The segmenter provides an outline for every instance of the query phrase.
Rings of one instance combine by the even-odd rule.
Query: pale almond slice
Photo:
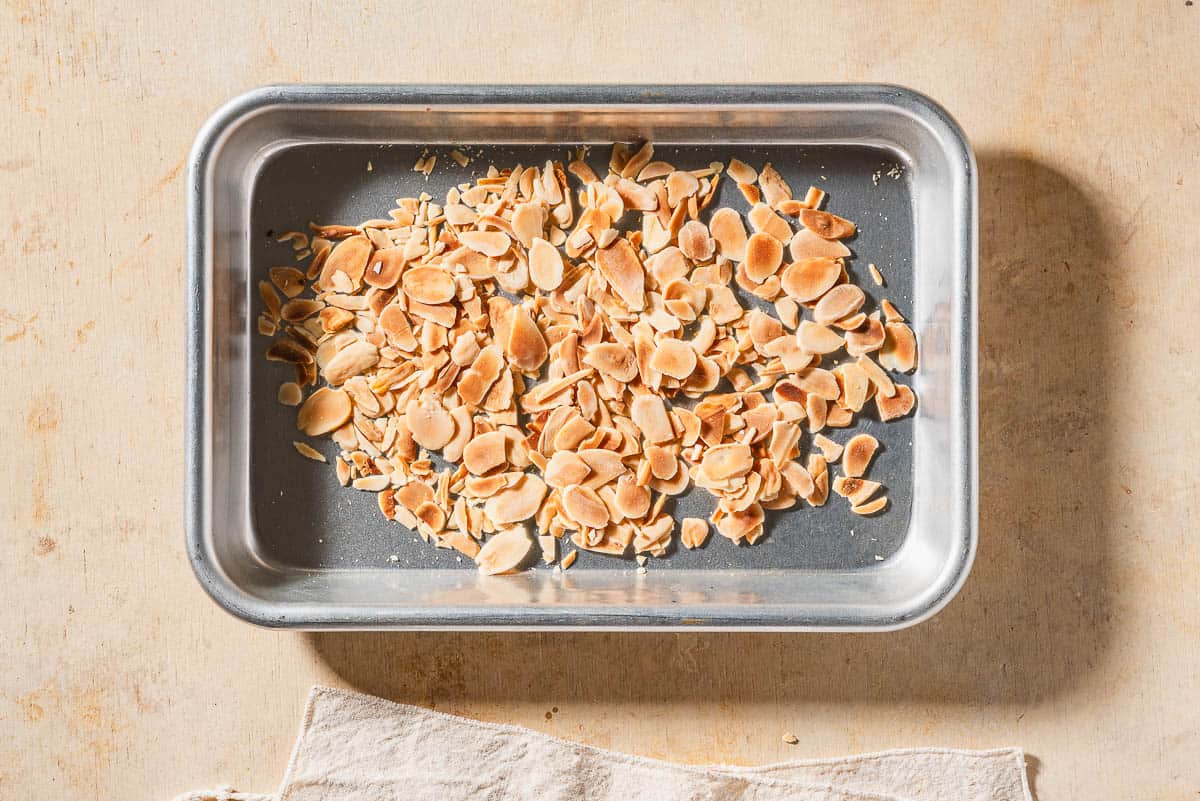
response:
[[[799,321],[799,309],[796,301],[789,297],[784,297],[777,300],[774,304],[777,316],[786,328],[795,329]]]
[[[511,246],[511,239],[507,234],[501,231],[463,231],[458,236],[459,240],[467,247],[476,252],[486,256],[497,258],[503,256]]]
[[[351,486],[355,489],[362,491],[379,492],[386,489],[390,482],[390,477],[383,475],[371,475],[355,479],[351,482]]]
[[[822,238],[830,240],[840,240],[854,235],[856,231],[855,225],[851,222],[835,215],[813,209],[804,209],[800,215],[800,222],[807,229],[812,231]]]
[[[839,262],[826,258],[810,258],[790,264],[781,274],[781,288],[791,298],[801,303],[805,303],[815,300],[830,291],[841,276],[842,268]]]
[[[519,522],[534,516],[546,495],[547,487],[542,479],[532,474],[524,474],[516,484],[494,494],[485,502],[484,513],[496,525]]]
[[[710,530],[708,521],[700,518],[684,518],[681,522],[680,540],[682,545],[690,550],[702,547],[709,537]]]
[[[903,417],[911,412],[915,404],[915,397],[911,389],[904,385],[895,385],[895,395],[889,397],[880,392],[875,397],[875,402],[880,420],[885,422]]]
[[[749,314],[749,331],[752,343],[761,351],[771,342],[783,336],[784,332],[782,324],[776,319],[757,309],[753,309]]]
[[[883,510],[888,505],[888,496],[885,495],[863,504],[855,505],[851,507],[851,511],[856,514],[864,516],[875,514]]]
[[[305,274],[296,268],[283,266],[270,268],[269,275],[271,282],[288,298],[295,298],[305,289]]]
[[[863,371],[879,393],[889,398],[893,397],[897,391],[894,383],[882,368],[873,361],[869,355],[862,355],[856,362]]]
[[[608,525],[610,518],[607,506],[595,491],[584,486],[578,485],[573,485],[568,487],[563,491],[562,500],[563,509],[572,520],[580,525],[590,528],[601,529]]]
[[[885,324],[886,338],[878,357],[879,364],[886,369],[901,372],[908,372],[916,368],[917,350],[915,337],[911,329],[905,323],[899,322]]]
[[[535,238],[528,253],[530,278],[535,286],[545,291],[552,291],[557,289],[561,286],[564,276],[564,264],[560,251],[545,239]]]
[[[616,485],[615,501],[617,509],[628,519],[639,519],[646,515],[650,507],[651,497],[649,490],[643,486],[639,486],[632,475],[626,475],[619,478]]]
[[[513,209],[512,216],[510,222],[514,236],[525,248],[531,248],[536,238],[540,238],[543,234],[546,221],[546,212],[540,203],[531,202],[518,204]]]
[[[650,465],[651,474],[656,478],[664,481],[668,481],[675,477],[679,464],[673,452],[666,448],[655,445],[648,445],[645,449],[645,456]]]
[[[675,170],[673,165],[664,161],[652,161],[642,168],[635,179],[640,182],[646,182],[667,176]]]
[[[677,171],[668,175],[666,181],[666,188],[669,205],[673,208],[677,207],[684,201],[698,192],[700,187],[697,177],[688,172]]]
[[[435,396],[428,394],[419,399],[415,398],[409,401],[405,410],[406,424],[413,438],[418,445],[429,450],[441,450],[455,435],[455,423],[450,414]]]
[[[694,349],[687,343],[679,340],[665,339],[658,342],[650,363],[653,369],[663,374],[681,380],[688,378],[696,368],[697,362],[697,355]]]
[[[299,404],[303,398],[302,391],[299,385],[294,382],[285,382],[279,386],[277,398],[280,403],[287,406],[295,406]]]
[[[781,213],[785,214],[792,217],[797,217],[803,209],[807,208],[802,201],[791,199],[784,199],[774,204],[774,208]]]
[[[636,397],[631,406],[631,418],[649,442],[658,443],[669,441],[675,437],[674,432],[667,414],[662,398],[656,395],[643,394]]]
[[[725,286],[712,286],[708,288],[709,297],[708,308],[709,314],[713,322],[721,325],[733,322],[743,317],[744,310],[729,287]]]
[[[748,215],[748,220],[756,232],[768,233],[783,242],[789,241],[793,235],[791,228],[785,220],[781,217],[768,205],[761,203],[756,203],[751,209]]]
[[[737,183],[752,184],[756,183],[758,179],[758,173],[754,168],[743,162],[735,158],[731,158],[727,170],[728,175]]]
[[[845,447],[842,461],[844,474],[849,477],[856,478],[863,476],[868,468],[878,448],[879,444],[875,438],[868,434],[859,434],[849,440]]]
[[[789,244],[789,252],[793,261],[800,261],[812,258],[827,258],[834,259],[850,257],[851,252],[844,244],[836,240],[827,240],[806,228],[802,228],[791,237]]]
[[[534,545],[525,526],[516,526],[496,533],[487,540],[474,558],[479,572],[484,575],[500,575],[517,569],[528,557]]]
[[[880,301],[880,307],[883,312],[885,322],[904,322],[905,319],[890,300],[884,299]]]
[[[356,340],[337,352],[322,369],[322,373],[327,382],[332,385],[339,385],[352,378],[365,372],[376,365],[379,361],[379,350],[374,344],[365,340]]]
[[[828,324],[849,316],[857,312],[865,301],[865,295],[860,288],[852,284],[841,284],[826,292],[817,303],[813,310],[813,317],[819,323]]]
[[[464,490],[470,497],[479,498],[487,498],[499,491],[509,486],[509,479],[504,473],[485,477],[468,476],[464,483]]]
[[[470,440],[463,450],[462,455],[463,464],[472,474],[483,475],[507,462],[507,439],[504,433],[499,431],[494,431],[478,435]]]
[[[868,265],[868,270],[873,280],[878,286],[883,287],[884,285],[884,279],[881,272],[875,264],[872,263]]]
[[[719,481],[733,477],[745,475],[753,466],[753,456],[749,446],[739,443],[732,443],[717,446],[709,449],[705,454],[700,467],[701,473],[711,480]]]
[[[581,360],[585,364],[592,366],[601,373],[621,382],[632,381],[637,375],[638,371],[636,357],[632,350],[625,346],[617,343],[601,343],[588,348]]]
[[[831,462],[840,459],[844,449],[842,445],[821,434],[817,434],[813,439],[813,445],[819,449],[826,460]]]
[[[416,350],[419,344],[413,333],[411,324],[405,311],[398,304],[389,304],[378,317],[379,325],[391,346],[405,352],[412,352]]]
[[[832,353],[842,348],[845,342],[841,336],[826,326],[805,320],[800,323],[797,333],[796,339],[801,349],[809,353],[824,355]]]
[[[591,472],[583,484],[593,489],[603,486],[618,477],[626,473],[627,469],[623,463],[621,455],[613,451],[599,448],[587,448],[577,452],[580,457],[588,466]]]
[[[582,483],[591,471],[589,467],[578,454],[570,451],[557,451],[551,457],[544,470],[545,481],[553,488],[562,489],[570,485]]]
[[[460,398],[465,402],[472,405],[479,405],[504,369],[504,359],[498,347],[490,345],[481,350],[474,363],[463,375],[457,387]]]
[[[679,247],[684,256],[697,263],[707,262],[714,254],[716,245],[707,227],[699,221],[692,220],[683,225],[678,235]]]
[[[761,283],[769,276],[774,274],[782,264],[783,244],[779,239],[768,233],[760,232],[752,235],[748,239],[745,254],[745,267],[747,275],[756,283]]]
[[[857,477],[838,476],[833,481],[833,491],[849,500],[851,504],[856,505],[866,502],[882,486],[878,483]]]
[[[738,212],[729,208],[722,208],[713,213],[710,220],[709,229],[712,237],[716,243],[716,249],[718,253],[728,259],[740,262],[745,260],[748,241],[746,229]]]
[[[815,433],[820,431],[825,427],[827,420],[829,407],[829,403],[826,399],[815,394],[809,394],[805,399],[805,410],[810,432]]]
[[[643,266],[632,246],[625,238],[619,238],[609,247],[596,251],[596,264],[604,278],[611,285],[618,295],[632,311],[641,311],[645,305],[644,287],[645,275]]]
[[[579,551],[575,550],[572,550],[565,555],[561,560],[561,569],[564,571],[568,570],[577,560]]]
[[[299,454],[311,460],[323,463],[327,462],[325,456],[306,443],[299,441],[293,441],[293,445]]]
[[[453,275],[437,267],[415,267],[404,272],[401,282],[404,293],[409,297],[422,303],[436,305],[450,301],[455,297],[456,287]]]
[[[481,349],[475,336],[468,333],[459,336],[454,342],[450,352],[451,360],[461,367],[467,367],[474,363],[479,354]]]
[[[548,346],[541,331],[533,320],[526,306],[524,304],[515,307],[511,313],[509,334],[506,350],[509,361],[525,372],[536,372],[546,360],[548,353]]]
[[[758,176],[758,182],[762,192],[764,201],[774,209],[781,203],[792,198],[792,190],[777,170],[768,162],[763,167]]]

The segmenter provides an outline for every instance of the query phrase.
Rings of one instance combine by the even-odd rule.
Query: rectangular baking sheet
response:
[[[932,614],[954,595],[969,570],[975,544],[975,169],[970,149],[957,126],[937,105],[906,89],[881,86],[667,87],[458,87],[290,86],[258,90],[229,102],[204,127],[193,150],[189,183],[188,552],[202,585],[228,611],[260,625],[303,628],[652,627],[883,630],[907,626]],[[657,157],[689,169],[736,156],[755,165],[770,160],[797,191],[816,184],[829,192],[828,208],[860,224],[848,269],[873,301],[887,296],[905,313],[917,333],[922,363],[911,381],[920,401],[913,417],[884,425],[863,413],[853,429],[825,432],[841,442],[860,430],[875,434],[884,446],[871,471],[886,484],[892,507],[882,516],[858,518],[836,497],[822,509],[796,508],[770,517],[767,537],[755,547],[737,547],[715,535],[703,550],[678,550],[639,573],[636,563],[586,553],[567,573],[544,567],[516,576],[482,577],[456,552],[436,549],[378,513],[373,495],[340,488],[329,466],[302,459],[293,451],[294,411],[278,404],[275,390],[291,369],[262,359],[267,340],[255,334],[256,284],[272,266],[291,262],[291,248],[276,236],[312,221],[350,223],[384,215],[398,197],[428,192],[435,197],[488,168],[566,159],[568,148],[591,143],[594,166],[604,165],[612,141],[654,140]],[[676,517],[709,515],[714,501],[696,489],[673,504]],[[746,211],[746,203],[731,182],[724,182],[718,202]],[[437,168],[428,178],[412,169],[421,154],[438,154]],[[871,262],[887,277],[883,290],[866,275]],[[448,157],[454,147],[473,157],[464,169]]]

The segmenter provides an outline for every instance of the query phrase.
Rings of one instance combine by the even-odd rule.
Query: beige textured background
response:
[[[210,13],[195,3],[5,0],[0,8],[0,225],[0,409],[5,453],[0,466],[0,800],[157,798],[221,781],[268,791],[280,776],[306,687],[317,680],[656,757],[742,763],[921,744],[1027,747],[1040,799],[1191,799],[1200,789],[1200,606],[1193,522],[1198,515],[1196,283],[1200,273],[1200,6],[1163,2],[678,3],[479,4],[282,2]],[[193,581],[182,548],[183,166],[199,123],[227,96],[269,81],[422,82],[892,81],[920,88],[951,108],[975,143],[981,172],[981,550],[965,592],[937,619],[902,633],[878,636],[548,635],[308,635],[258,631],[219,612]],[[784,730],[799,735],[798,747],[780,743]]]

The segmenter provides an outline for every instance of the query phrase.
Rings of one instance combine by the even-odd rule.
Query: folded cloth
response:
[[[840,758],[801,760],[759,767],[688,766],[622,754],[559,739],[516,726],[484,723],[336,689],[315,686],[308,699],[300,733],[275,801],[498,801],[512,799],[535,801],[697,801],[703,799],[743,801],[1032,801],[1021,748],[974,751],[943,749],[907,749]],[[247,798],[226,794],[184,796],[191,801]]]

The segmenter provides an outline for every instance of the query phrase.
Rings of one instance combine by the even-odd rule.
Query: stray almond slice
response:
[[[600,529],[608,525],[610,518],[607,507],[597,493],[593,490],[580,485],[574,485],[566,488],[563,493],[562,500],[563,509],[572,520],[581,525],[589,528]]]
[[[808,258],[789,265],[783,272],[780,280],[783,291],[791,298],[798,302],[805,303],[815,300],[828,292],[836,283],[841,276],[842,270],[840,263],[830,258]]]
[[[298,412],[297,421],[297,428],[303,431],[306,435],[315,436],[331,432],[339,428],[349,420],[353,412],[350,396],[344,390],[322,387],[309,396]]]
[[[433,533],[438,533],[444,529],[446,521],[446,515],[444,511],[432,501],[427,501],[419,506],[413,512],[414,516],[428,527]]]
[[[541,331],[533,320],[526,306],[522,304],[513,308],[506,352],[510,361],[525,372],[536,372],[546,360],[548,353],[547,343]]]
[[[554,291],[561,286],[564,276],[565,269],[561,253],[549,242],[540,238],[535,238],[528,254],[530,278],[536,287],[545,291]]]
[[[841,336],[826,326],[804,320],[800,324],[797,334],[797,341],[801,349],[807,352],[822,355],[830,354],[842,348],[845,342]]]
[[[293,445],[297,452],[306,458],[315,461],[326,463],[327,461],[324,455],[319,452],[306,443],[299,441],[293,441]]]
[[[511,246],[511,239],[507,234],[501,231],[463,231],[458,236],[459,240],[467,247],[476,252],[490,257],[497,258],[503,256]]]
[[[331,306],[327,306],[320,311],[319,318],[323,330],[327,333],[333,333],[343,329],[355,321],[356,318],[354,313],[347,310]]]
[[[810,186],[803,200],[803,205],[808,208],[813,209],[819,208],[823,201],[826,195],[824,191],[814,186]]]
[[[769,233],[759,232],[750,236],[746,246],[745,267],[747,275],[757,283],[761,283],[769,276],[774,274],[782,262],[783,250],[783,243],[777,238]]]
[[[661,373],[680,380],[688,378],[696,368],[697,362],[697,355],[695,351],[688,343],[679,340],[665,339],[658,342],[650,363],[652,368]]]
[[[756,183],[758,179],[758,173],[754,168],[743,162],[735,158],[731,158],[727,170],[728,175],[737,183],[752,184]]]
[[[272,267],[269,271],[270,281],[288,298],[294,298],[305,289],[305,274],[296,268],[290,267]]]
[[[776,207],[781,203],[792,198],[792,190],[777,170],[768,162],[763,167],[758,176],[758,182],[762,192],[764,201],[771,207]]]
[[[723,536],[736,543],[748,538],[756,528],[761,528],[764,518],[764,511],[759,503],[752,503],[745,510],[726,514],[716,521],[717,530]]]
[[[813,311],[813,317],[819,323],[828,324],[849,316],[857,312],[865,301],[865,295],[860,288],[852,284],[843,284],[833,288],[824,294],[817,303]]]
[[[880,394],[890,398],[896,394],[896,388],[894,383],[882,368],[873,361],[868,354],[858,357],[857,363]]]
[[[546,495],[547,487],[542,479],[532,474],[525,474],[512,486],[497,492],[486,500],[483,513],[494,523],[500,525],[519,522],[534,516]]]
[[[851,222],[835,215],[813,209],[804,209],[800,215],[800,221],[803,226],[825,239],[834,240],[842,239],[852,236],[856,231],[855,225]]]
[[[891,370],[901,372],[909,372],[916,366],[917,352],[916,340],[912,331],[905,323],[899,322],[885,324],[886,338],[878,357],[880,365]]]
[[[681,532],[680,536],[681,542],[687,549],[694,549],[702,547],[708,539],[710,530],[708,521],[700,518],[684,518],[681,524]]]
[[[881,287],[884,286],[884,280],[882,274],[875,264],[871,262],[868,266],[869,273],[876,284]]]
[[[813,439],[813,444],[820,450],[827,461],[835,461],[840,458],[844,450],[842,445],[821,434],[817,434]]]
[[[644,394],[636,397],[631,406],[631,419],[650,443],[659,443],[669,441],[675,437],[674,431],[670,423],[662,398],[656,395]]]
[[[581,360],[585,364],[593,367],[602,374],[607,375],[620,382],[630,382],[637,376],[638,370],[636,357],[632,350],[625,346],[617,343],[601,343],[588,348]]]
[[[407,296],[422,303],[433,305],[448,302],[454,298],[456,291],[456,286],[453,276],[449,273],[439,268],[433,267],[416,267],[405,272],[401,280],[402,288]]]
[[[851,511],[856,514],[864,516],[875,514],[883,510],[888,505],[888,496],[885,495],[863,504],[855,505],[851,507]]]
[[[903,417],[911,412],[915,404],[915,397],[911,389],[904,385],[896,385],[894,394],[891,398],[880,393],[875,396],[875,401],[880,420],[885,422]]]
[[[836,240],[827,240],[806,228],[802,228],[791,237],[789,244],[789,252],[793,262],[811,258],[828,258],[833,259],[850,257],[851,252],[844,244]]]
[[[833,491],[848,499],[854,506],[865,502],[881,487],[879,483],[856,477],[837,476],[833,482]]]
[[[631,244],[625,238],[618,238],[612,245],[596,252],[596,264],[604,278],[611,285],[618,295],[632,311],[641,311],[645,305],[644,287],[645,275],[643,266]]]
[[[470,472],[476,475],[483,475],[495,468],[506,463],[507,439],[504,433],[499,430],[482,434],[469,441],[462,452],[463,463]]]
[[[277,398],[281,404],[289,406],[296,406],[302,401],[302,391],[299,385],[294,382],[285,382],[279,386]]]
[[[533,542],[524,526],[516,526],[502,531],[489,538],[475,557],[479,572],[484,575],[498,575],[512,571],[519,567],[529,555],[533,546]]]
[[[314,360],[311,352],[294,340],[286,337],[273,341],[266,351],[266,358],[270,361],[275,361],[298,365],[311,364]]]
[[[879,443],[874,437],[868,434],[860,434],[851,438],[846,444],[842,458],[843,470],[848,477],[857,478],[864,475],[872,459],[878,448]]]
[[[561,569],[565,571],[569,569],[576,561],[578,557],[578,550],[572,550],[565,555],[561,560]]]
[[[298,322],[319,312],[325,305],[321,301],[310,299],[299,298],[287,301],[282,307],[279,314],[286,322]]]
[[[814,489],[811,495],[805,496],[805,500],[812,506],[822,506],[828,500],[829,486],[829,477],[826,460],[819,454],[810,454],[807,469],[814,482]]]

